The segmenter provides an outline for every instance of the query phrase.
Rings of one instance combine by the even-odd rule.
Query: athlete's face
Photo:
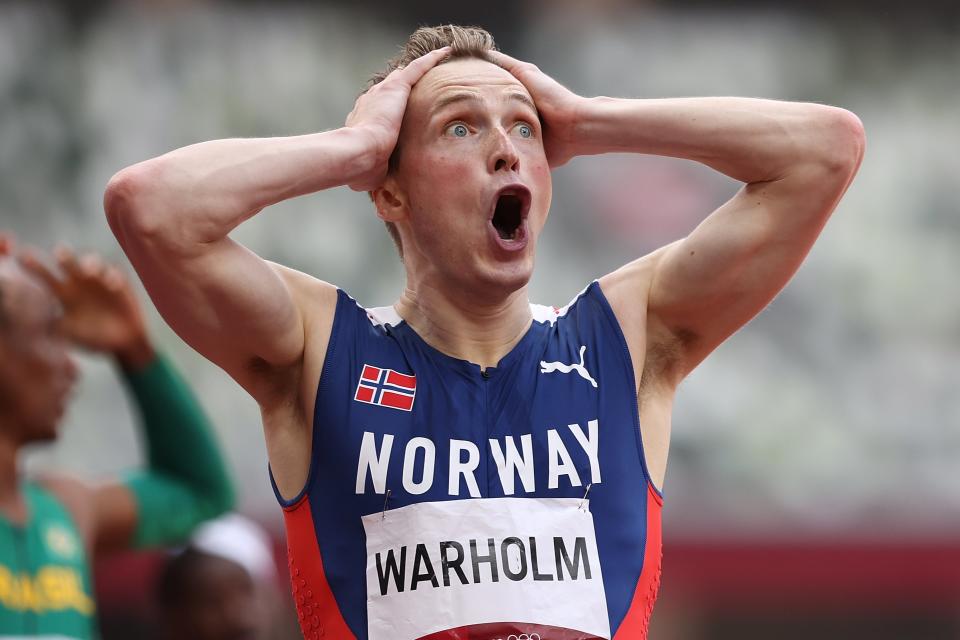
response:
[[[268,607],[260,590],[248,572],[238,564],[222,558],[203,554],[197,561],[190,574],[190,580],[179,606],[165,613],[170,638],[198,640],[258,640],[268,637],[270,623]]]
[[[469,287],[513,291],[525,285],[532,274],[536,241],[546,219],[551,199],[551,175],[543,147],[539,118],[530,94],[512,74],[491,63],[476,59],[462,59],[439,65],[431,70],[412,88],[399,138],[400,153],[398,167],[386,183],[395,198],[394,213],[398,214],[407,265],[434,273],[444,280]]]
[[[65,410],[68,398],[77,376],[76,365],[70,354],[68,342],[59,329],[60,305],[46,286],[18,267],[11,258],[0,259],[0,285],[2,289],[3,323],[0,327],[0,424],[3,430],[0,436],[13,439],[18,443],[55,439],[58,424]]]

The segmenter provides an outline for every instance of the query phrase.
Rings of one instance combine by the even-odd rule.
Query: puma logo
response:
[[[587,346],[581,346],[579,351],[580,363],[566,364],[559,362],[552,362],[540,361],[540,373],[549,373],[557,371],[563,373],[569,373],[574,370],[583,378],[591,383],[594,388],[598,387],[597,383],[588,372],[584,365],[584,357]]]

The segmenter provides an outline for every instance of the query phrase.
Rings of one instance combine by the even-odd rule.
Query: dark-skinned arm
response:
[[[186,538],[195,526],[230,509],[234,501],[233,489],[210,423],[192,392],[166,358],[156,352],[147,337],[142,311],[132,290],[119,270],[90,254],[79,258],[63,247],[57,251],[58,273],[47,267],[38,257],[27,252],[21,262],[47,283],[63,305],[62,330],[73,343],[88,350],[113,356],[139,414],[147,465],[118,482],[90,485],[72,478],[50,478],[44,483],[62,498],[73,513],[89,547],[99,551],[176,543]]]

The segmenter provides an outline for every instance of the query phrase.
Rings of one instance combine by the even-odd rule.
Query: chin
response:
[[[51,426],[45,426],[34,429],[31,433],[27,434],[25,444],[40,444],[53,442],[57,440],[59,435],[56,425]]]
[[[46,416],[45,418],[29,424],[23,435],[24,444],[41,444],[55,441],[59,436],[59,425],[61,416],[59,414],[55,416]]]
[[[527,286],[533,274],[533,267],[532,260],[522,260],[524,261],[511,264],[498,264],[485,269],[481,278],[485,289],[495,290],[503,294],[511,294]]]

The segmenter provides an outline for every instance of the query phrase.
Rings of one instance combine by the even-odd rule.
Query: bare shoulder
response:
[[[672,406],[676,388],[681,378],[683,350],[682,337],[675,334],[649,309],[650,297],[663,258],[676,243],[663,247],[625,265],[599,280],[602,289],[618,321],[628,346],[638,387],[637,392],[640,426],[647,469],[655,486],[663,487],[670,439]]]
[[[640,390],[645,390],[664,383],[671,389],[676,382],[671,374],[681,353],[682,337],[669,330],[657,317],[649,313],[649,302],[650,292],[657,274],[658,266],[673,244],[669,244],[625,265],[599,279],[601,287],[619,323],[627,342]]]
[[[328,315],[331,322],[334,314],[337,300],[337,287],[327,282],[305,273],[267,260],[268,265],[279,275],[289,289],[297,307],[305,322],[322,322]]]
[[[601,287],[622,326],[633,326],[637,323],[629,320],[645,318],[649,293],[658,264],[668,247],[663,247],[633,261],[598,279]]]
[[[338,298],[337,287],[329,283],[299,271],[273,263],[267,263],[274,268],[287,285],[302,316],[304,331],[304,352],[299,393],[306,408],[312,408],[317,384],[321,373],[332,329]]]
[[[311,459],[313,411],[318,386],[331,334],[338,298],[337,288],[333,285],[304,273],[278,264],[267,262],[285,283],[301,316],[304,335],[304,351],[299,366],[292,370],[274,372],[265,382],[271,387],[259,397],[268,454],[276,483],[283,497],[292,497],[300,491],[306,480]]]
[[[335,313],[337,300],[337,289],[334,285],[297,270],[275,263],[266,261],[270,268],[281,278],[290,294],[301,320],[304,334],[304,349],[302,357],[295,368],[299,370],[310,365],[311,360],[315,359],[317,350],[324,353]],[[264,370],[265,377],[275,376],[282,378],[288,378],[287,372]],[[264,399],[258,398],[262,405],[270,398],[269,393]]]

